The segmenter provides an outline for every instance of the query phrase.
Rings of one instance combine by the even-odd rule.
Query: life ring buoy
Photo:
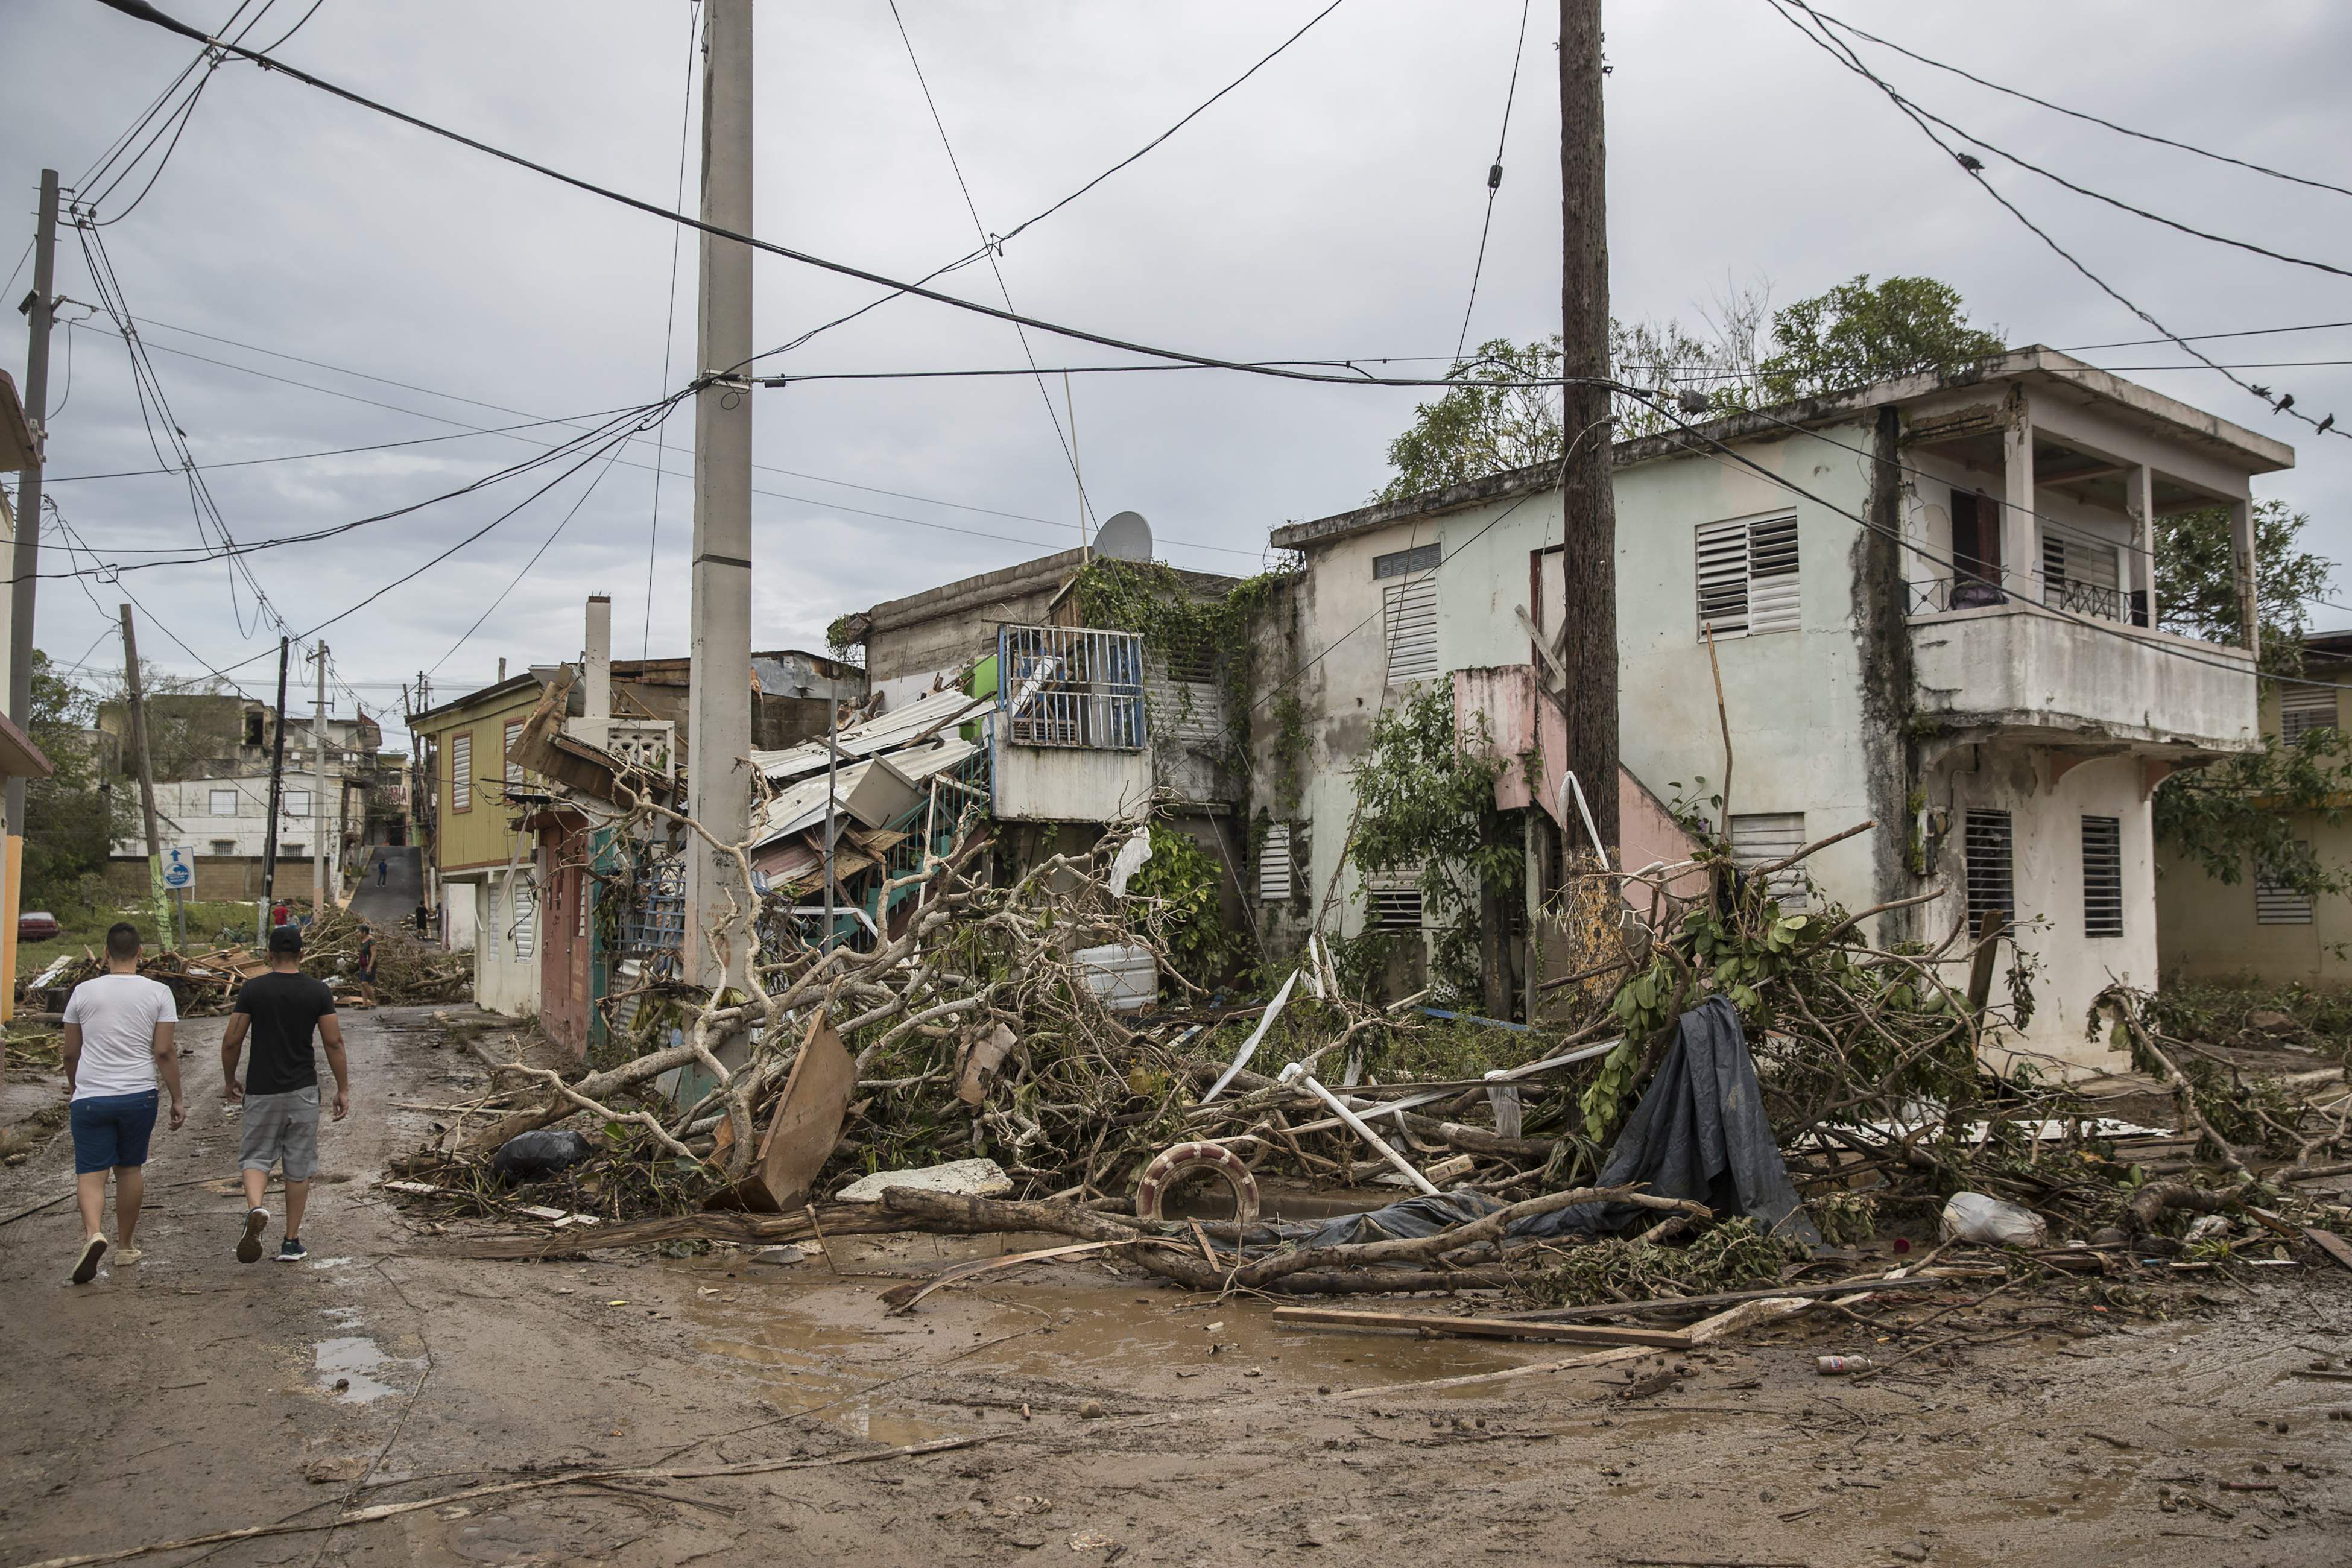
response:
[[[1236,1223],[1247,1225],[1256,1222],[1261,1209],[1261,1195],[1254,1175],[1241,1159],[1223,1145],[1198,1142],[1177,1144],[1156,1156],[1140,1173],[1135,1194],[1135,1213],[1144,1221],[1160,1221],[1163,1194],[1180,1180],[1203,1166],[1224,1181],[1234,1195]]]

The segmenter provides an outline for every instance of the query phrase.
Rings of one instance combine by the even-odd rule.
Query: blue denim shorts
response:
[[[152,1089],[136,1093],[77,1099],[70,1102],[69,1121],[74,1145],[77,1174],[95,1173],[116,1167],[142,1165],[148,1161],[150,1139],[158,1113],[159,1091]]]

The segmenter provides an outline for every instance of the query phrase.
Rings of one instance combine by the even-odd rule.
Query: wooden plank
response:
[[[706,1208],[743,1208],[777,1214],[799,1206],[808,1200],[811,1187],[836,1144],[856,1079],[856,1067],[833,1028],[820,1016],[812,1020],[757,1152],[758,1163],[745,1178],[707,1201]]]
[[[1707,1309],[1761,1300],[1821,1298],[1889,1288],[1909,1290],[1939,1289],[1952,1282],[1947,1276],[1868,1277],[1820,1284],[1781,1286],[1680,1298],[1664,1298],[1502,1314],[1503,1321],[1553,1321],[1613,1317],[1681,1309]]]
[[[2332,1232],[2315,1227],[2305,1227],[2305,1236],[2341,1266],[2347,1269],[2352,1269],[2352,1245]]]
[[[1540,1339],[1582,1343],[1639,1346],[1654,1349],[1686,1350],[1694,1343],[1686,1331],[1647,1330],[1609,1325],[1541,1323],[1506,1320],[1303,1307],[1277,1307],[1274,1313],[1276,1321],[1370,1330],[1413,1330],[1443,1334],[1479,1337]]]

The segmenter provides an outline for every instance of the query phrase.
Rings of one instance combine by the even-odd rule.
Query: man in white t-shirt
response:
[[[177,1010],[170,988],[136,973],[142,941],[134,925],[119,921],[106,933],[107,972],[77,985],[64,1011],[63,1061],[71,1093],[69,1119],[74,1141],[79,1207],[86,1237],[70,1279],[77,1285],[91,1281],[110,1244],[100,1230],[107,1173],[114,1173],[120,1262],[136,1262],[142,1254],[133,1243],[143,1194],[143,1167],[158,1109],[157,1076],[171,1093],[170,1126],[176,1131],[185,1121],[174,1040]]]

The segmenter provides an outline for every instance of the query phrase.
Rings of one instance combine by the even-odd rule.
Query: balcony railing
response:
[[[2146,626],[2146,616],[2139,596],[2116,588],[2082,581],[2050,581],[2038,575],[2031,580],[2031,588],[2043,605],[2065,613],[2131,626]],[[1908,611],[1912,616],[1981,608],[2010,603],[2013,591],[1983,578],[1964,576],[1917,581],[1908,584]]]
[[[1007,625],[1000,629],[999,702],[1005,740],[1018,745],[1092,750],[1137,751],[1147,742],[1143,643],[1140,634],[1087,628]]]

